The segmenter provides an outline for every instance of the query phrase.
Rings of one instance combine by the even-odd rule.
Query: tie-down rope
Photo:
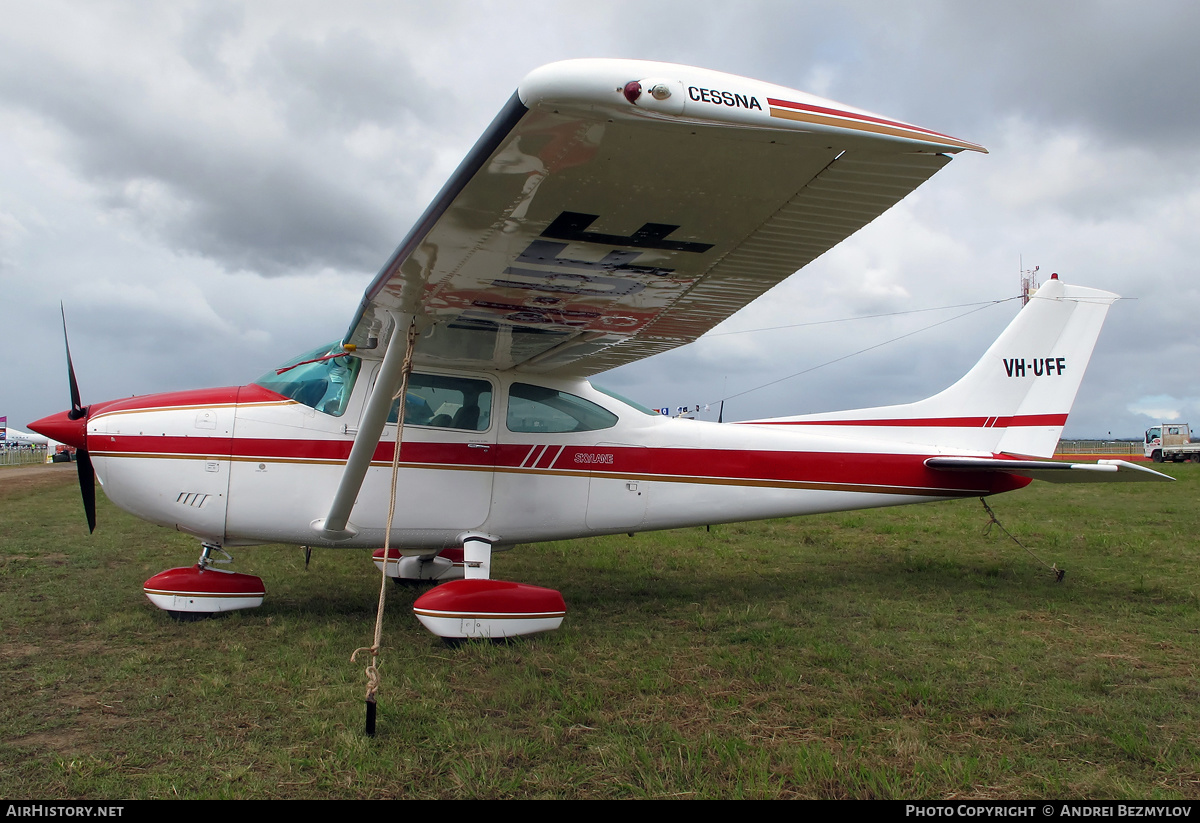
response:
[[[350,660],[354,663],[358,652],[370,651],[371,661],[365,670],[367,678],[366,699],[367,709],[366,734],[374,737],[376,696],[380,683],[378,660],[381,647],[382,629],[388,578],[387,571],[390,558],[390,538],[394,517],[399,467],[405,418],[407,389],[416,337],[416,326],[414,322],[408,329],[406,352],[402,367],[401,385],[393,400],[400,399],[396,432],[396,438],[392,462],[389,504],[385,530],[383,562],[381,566],[381,581],[373,643],[370,647],[360,647],[353,652]]]

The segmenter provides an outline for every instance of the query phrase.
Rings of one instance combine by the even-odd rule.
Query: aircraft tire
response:
[[[437,585],[437,580],[392,577],[391,579],[398,587],[405,588],[414,588],[431,587]]]
[[[166,611],[175,621],[183,623],[196,622],[210,618],[217,613],[203,612],[195,612],[171,610]]]

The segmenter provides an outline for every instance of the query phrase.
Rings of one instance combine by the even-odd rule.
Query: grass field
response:
[[[142,581],[166,568],[195,562],[196,540],[134,520],[101,499],[97,534],[87,535],[72,469],[6,481],[0,468],[0,796],[8,798],[670,797],[977,798],[1200,798],[1200,494],[1200,465],[1166,466],[1179,483],[1032,487],[989,501],[1006,528],[1047,562],[1068,570],[1062,583],[989,523],[978,501],[527,546],[495,557],[493,576],[559,588],[570,608],[562,631],[503,644],[471,643],[450,649],[423,630],[411,614],[412,590],[389,590],[377,738],[363,737],[363,667],[348,661],[353,648],[370,644],[379,579],[365,552],[315,550],[309,569],[294,546],[237,551],[236,569],[264,577],[269,596],[261,609],[192,624],[176,624],[141,595]]]

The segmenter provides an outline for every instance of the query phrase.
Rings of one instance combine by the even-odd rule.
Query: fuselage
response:
[[[460,544],[464,533],[482,533],[500,545],[913,503],[995,493],[1023,486],[1029,481],[1000,474],[949,474],[928,469],[923,460],[942,451],[923,446],[862,437],[848,427],[846,436],[814,435],[792,427],[709,423],[650,414],[596,389],[587,380],[539,378],[506,372],[472,373],[423,369],[413,375],[406,408],[391,544],[431,551]],[[145,396],[94,406],[87,418],[87,446],[105,493],[116,505],[144,519],[229,546],[269,542],[368,548],[383,545],[396,434],[395,422],[386,426],[350,517],[352,536],[332,543],[313,526],[326,514],[352,445],[377,362],[360,361],[342,384],[326,382],[314,390],[298,381]]]

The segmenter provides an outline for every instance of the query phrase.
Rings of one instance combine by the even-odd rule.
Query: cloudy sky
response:
[[[1016,296],[1021,266],[1130,297],[1114,306],[1066,431],[1073,436],[1135,436],[1158,418],[1200,421],[1200,52],[1200,5],[1193,2],[741,2],[439,2],[71,3],[0,0],[0,280],[3,289],[1,413],[16,427],[69,405],[57,305],[65,303],[84,403],[136,394],[248,382],[291,355],[342,335],[367,283],[527,72],[543,63],[583,56],[643,58],[703,66],[812,92],[985,145],[990,155],[962,155],[892,211],[718,329],[723,332],[889,314],[893,316],[708,338],[596,380],[651,406],[705,404],[730,396],[725,417],[738,419],[909,401],[934,393],[964,373],[1013,315],[1016,303],[1004,302],[756,392],[747,390],[961,315],[975,304]]]

